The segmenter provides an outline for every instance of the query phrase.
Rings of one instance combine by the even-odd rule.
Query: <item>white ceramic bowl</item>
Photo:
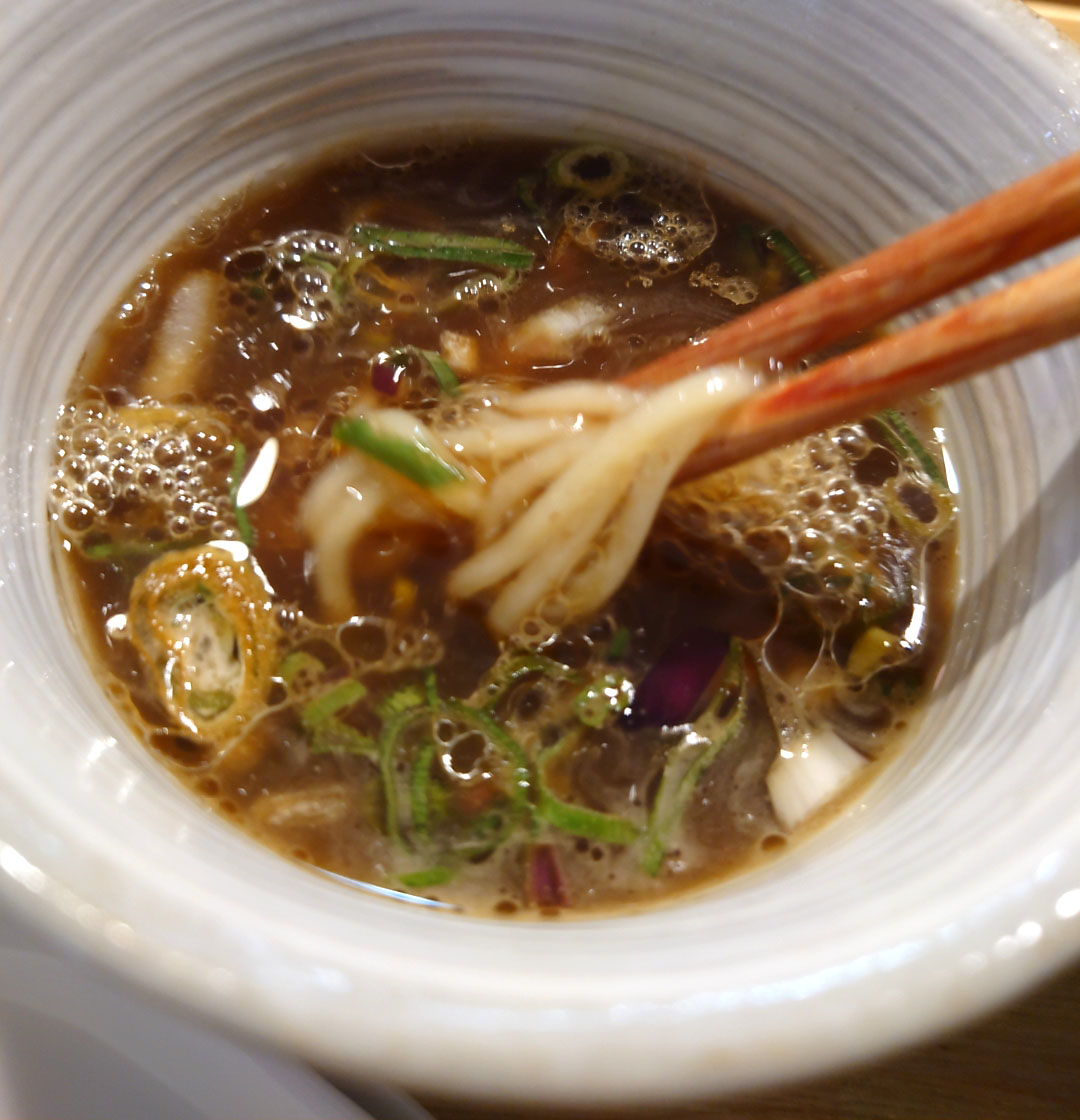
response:
[[[866,1058],[954,1024],[1013,995],[1080,948],[1080,575],[1080,349],[1067,345],[949,393],[946,411],[963,492],[962,589],[949,666],[919,740],[841,819],[775,866],[679,905],[616,920],[536,925],[460,919],[351,890],[272,857],[190,800],[136,744],[100,692],[69,635],[50,569],[43,512],[52,418],[91,327],[144,257],[201,207],[265,169],[343,139],[408,126],[463,122],[623,134],[700,165],[838,257],[878,244],[1080,146],[1080,56],[1012,0],[759,0],[551,0],[534,5],[485,0],[16,0],[3,8],[0,62],[0,480],[0,883],[5,894],[154,990],[333,1066],[432,1090],[535,1102],[670,1099],[758,1085]]]

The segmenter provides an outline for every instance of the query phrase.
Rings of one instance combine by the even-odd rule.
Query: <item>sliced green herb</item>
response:
[[[228,480],[228,490],[238,531],[242,542],[250,548],[254,547],[255,539],[254,532],[247,514],[243,508],[237,505],[237,494],[243,479],[247,455],[244,443],[238,440],[234,447],[233,463]]]
[[[659,873],[671,833],[680,823],[701,777],[720,752],[734,740],[744,726],[747,707],[743,650],[740,642],[732,640],[717,696],[694,724],[696,737],[705,739],[705,745],[688,761],[684,752],[675,748],[665,764],[646,830],[642,864],[647,873],[654,876]],[[729,698],[731,689],[737,690],[735,705],[724,715],[719,715]]]
[[[437,687],[437,679],[434,670],[429,669],[424,672],[424,698],[428,706],[434,710],[440,706],[441,702]]]
[[[429,792],[431,784],[431,765],[435,756],[436,746],[432,740],[427,740],[417,753],[410,774],[410,805],[413,830],[419,839],[427,839],[429,830]]]
[[[398,876],[398,881],[404,886],[417,889],[441,885],[449,881],[452,877],[452,872],[449,868],[441,867],[434,867],[413,872],[407,873]]]
[[[377,710],[380,717],[384,722],[402,713],[425,705],[425,697],[415,685],[405,685],[389,695],[380,702]]]
[[[798,281],[804,285],[812,283],[816,278],[815,271],[794,243],[779,229],[773,228],[766,231],[763,236],[765,243],[778,253]]]
[[[471,859],[490,853],[506,839],[513,827],[513,817],[498,810],[491,810],[477,816],[471,823],[470,835],[467,839],[458,841],[453,844],[453,850],[457,853]]]
[[[447,700],[444,705],[448,710],[473,723],[480,728],[491,742],[512,765],[513,777],[510,796],[513,803],[519,808],[527,807],[532,783],[529,760],[521,745],[485,710],[473,707],[457,700]]]
[[[582,675],[560,662],[541,654],[528,653],[517,656],[508,661],[486,685],[484,707],[485,711],[491,711],[514,684],[530,675],[539,674],[552,679],[578,682],[582,681]]]
[[[630,681],[613,673],[608,673],[585,687],[574,699],[573,705],[576,716],[581,722],[590,727],[599,728],[627,709],[633,701],[634,689]]]
[[[536,815],[539,820],[569,834],[600,842],[626,846],[632,844],[639,836],[639,829],[629,821],[617,816],[568,803],[558,799],[541,787],[538,793]]]
[[[401,839],[398,815],[395,755],[399,739],[412,722],[428,712],[427,707],[421,706],[398,711],[385,720],[378,742],[378,759],[385,800],[386,822],[387,835],[394,844],[401,844]]]
[[[310,731],[341,710],[351,706],[366,695],[367,690],[361,682],[350,679],[341,682],[305,706],[300,713],[301,724]]]
[[[525,269],[532,268],[534,252],[514,242],[492,237],[442,233],[431,231],[403,230],[367,225],[355,225],[351,234],[353,242],[372,253],[384,253],[402,258],[433,259],[495,265],[507,268]]]
[[[381,435],[375,432],[367,421],[358,416],[337,420],[333,430],[334,438],[363,452],[423,487],[431,489],[463,480],[464,476],[460,470],[443,459],[425,444],[416,439],[409,440],[396,436]]]
[[[100,562],[113,561],[142,560],[177,547],[177,541],[149,541],[145,540],[131,541],[105,540],[82,546],[83,555],[89,559]]]
[[[609,643],[607,653],[607,660],[614,661],[621,659],[627,652],[630,642],[630,632],[628,627],[620,626],[615,629]]]
[[[507,269],[501,274],[490,272],[484,272],[471,275],[457,282],[446,295],[433,305],[432,310],[438,313],[457,307],[463,303],[474,302],[485,296],[498,299],[509,294],[520,284],[522,273],[514,269]]]
[[[389,352],[387,356],[390,362],[403,365],[406,357],[410,354],[415,355],[424,361],[431,370],[442,391],[453,397],[460,393],[460,382],[452,368],[438,352],[408,345]]]
[[[208,691],[192,691],[189,695],[187,707],[198,717],[204,719],[213,718],[221,714],[235,703],[236,698],[233,692],[225,690],[212,690]]]
[[[928,477],[941,488],[948,490],[946,479],[934,458],[915,434],[900,413],[895,409],[890,408],[877,413],[877,418],[882,425],[891,447],[904,461],[913,457]]]
[[[619,150],[600,145],[584,145],[555,153],[547,165],[547,173],[552,182],[559,187],[580,192],[593,197],[599,197],[613,194],[625,183],[630,171],[630,161],[626,154]]]
[[[355,754],[378,761],[378,746],[375,741],[335,716],[331,716],[314,728],[308,753],[315,754],[335,753],[340,754]]]
[[[541,216],[542,211],[536,198],[536,191],[540,181],[540,176],[534,173],[521,176],[517,181],[516,192],[519,199],[531,215],[537,218]]]
[[[307,651],[297,650],[287,655],[279,664],[274,673],[290,688],[300,677],[317,677],[325,671],[325,667],[322,661]]]

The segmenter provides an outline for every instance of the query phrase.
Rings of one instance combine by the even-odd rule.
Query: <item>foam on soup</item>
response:
[[[59,417],[50,504],[60,561],[107,688],[148,748],[199,797],[282,854],[359,882],[488,914],[594,913],[647,902],[727,875],[784,846],[891,750],[932,685],[949,617],[955,510],[930,400],[861,419],[695,482],[668,489],[668,480],[711,419],[698,404],[785,374],[784,365],[710,373],[667,404],[616,387],[619,375],[808,278],[816,265],[783,233],[691,176],[618,147],[495,137],[401,144],[349,153],[253,187],[196,223],[152,260],[99,328]],[[552,530],[518,528],[548,491]],[[606,439],[610,463],[593,462]]]

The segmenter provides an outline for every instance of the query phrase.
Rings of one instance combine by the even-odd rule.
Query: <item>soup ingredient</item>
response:
[[[250,562],[245,546],[233,549],[213,545],[169,552],[145,566],[132,585],[128,623],[133,645],[153,672],[150,678],[159,686],[164,703],[178,724],[205,741],[212,742],[223,756],[265,706],[280,641],[270,593]]]
[[[598,913],[659,899],[746,867],[799,829],[893,748],[933,679],[948,618],[953,506],[928,403],[832,429],[674,490],[670,481],[699,439],[744,394],[784,368],[715,368],[647,395],[613,382],[629,370],[799,282],[770,225],[683,174],[602,142],[579,145],[503,139],[404,143],[373,161],[357,152],[248,192],[212,223],[216,239],[180,239],[159,257],[104,326],[60,416],[50,504],[60,556],[111,690],[151,749],[201,798],[288,857],[352,880],[489,914]]]

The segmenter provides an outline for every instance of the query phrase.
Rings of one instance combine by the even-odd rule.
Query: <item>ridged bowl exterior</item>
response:
[[[1080,949],[1080,346],[1067,344],[947,393],[946,420],[962,494],[961,589],[950,657],[930,711],[913,746],[834,822],[776,864],[678,904],[616,919],[547,924],[495,922],[445,915],[356,892],[273,857],[195,803],[140,749],[108,703],[70,635],[50,564],[44,509],[53,417],[91,329],[142,261],[198,211],[265,171],[339,143],[408,128],[467,125],[623,136],[699,167],[839,259],[884,242],[1080,147],[1080,55],[1012,0],[549,0],[536,6],[496,0],[10,0],[0,20],[0,891],[155,991],[337,1068],[440,1092],[533,1102],[673,1099],[774,1082],[866,1058],[957,1023],[1031,984]]]

